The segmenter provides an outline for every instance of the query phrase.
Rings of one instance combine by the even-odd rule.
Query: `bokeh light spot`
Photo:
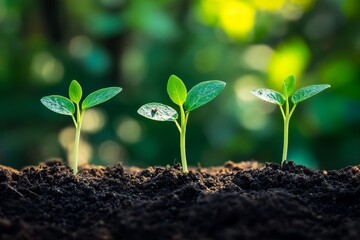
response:
[[[253,1],[255,5],[259,10],[272,11],[277,11],[283,6],[286,1],[286,0],[255,0]]]
[[[234,0],[230,0],[226,1],[222,1],[218,8],[219,14],[219,18],[220,24],[223,28],[226,33],[231,37],[236,38],[242,38],[251,32],[254,25],[256,12],[254,8],[249,4],[245,2]]]
[[[199,16],[204,23],[211,25],[216,25],[218,20],[218,0],[211,0],[213,1],[207,0],[201,0],[200,3],[200,9]]]
[[[297,5],[299,7],[303,8],[305,10],[309,9],[313,4],[314,2],[314,0],[290,0],[290,3]]]
[[[106,73],[109,69],[112,63],[108,52],[103,48],[99,46],[93,46],[92,50],[88,56],[82,60],[82,62],[89,72],[96,74],[102,74]]]
[[[288,0],[281,9],[281,13],[284,18],[292,21],[297,20],[304,14],[304,12],[312,6],[314,2],[314,0]]]
[[[102,143],[99,148],[99,153],[100,159],[109,165],[113,165],[119,162],[124,162],[125,160],[125,155],[126,157],[125,151],[119,144],[113,141],[106,141]]]
[[[78,161],[78,165],[88,164],[90,161],[93,154],[93,149],[91,145],[87,142],[83,140],[80,140],[79,144]],[[74,157],[73,154],[74,146],[74,142],[68,146],[67,150],[67,158],[70,165],[71,165],[71,162]]]
[[[263,81],[259,78],[253,75],[246,75],[236,80],[234,86],[234,90],[237,98],[242,101],[247,102],[251,102],[257,100],[257,99],[254,95],[250,93],[251,90],[262,87],[263,85]]]
[[[111,60],[109,54],[106,49],[101,46],[97,44],[93,44],[89,37],[83,35],[79,35],[71,39],[68,47],[70,55],[76,59],[78,59],[88,71],[97,74],[102,74],[106,72],[110,68],[111,64]]]
[[[69,145],[69,144],[73,144],[75,135],[75,128],[73,127],[66,127],[60,131],[59,136],[59,141],[61,145],[64,149],[67,149]]]
[[[124,77],[124,80],[128,83],[132,85],[137,85],[143,80],[145,75],[146,75],[147,70],[143,51],[139,50],[138,48],[134,48],[130,47],[125,51],[120,60],[120,66],[121,72]]]
[[[267,122],[267,118],[266,114],[262,111],[262,109],[260,105],[252,104],[251,106],[246,109],[245,107],[238,116],[242,126],[250,130],[260,130],[264,128],[266,126]]]
[[[63,78],[64,72],[64,68],[62,63],[48,52],[40,52],[35,55],[32,60],[31,67],[34,76],[41,80],[42,82],[50,84],[54,84],[58,82]]]
[[[86,57],[91,53],[93,45],[92,44],[91,40],[87,37],[83,35],[79,35],[71,39],[70,43],[69,44],[69,51],[71,55],[75,58],[77,58],[81,59]]]
[[[256,70],[263,71],[265,72],[268,68],[269,62],[271,57],[273,53],[273,49],[266,45],[253,45],[247,49],[242,57],[247,65],[251,68]]]
[[[264,87],[264,82],[258,77],[254,75],[245,75],[236,80],[234,85],[234,89],[237,99],[236,98],[237,108],[236,115],[241,125],[245,128],[251,130],[262,130],[267,126],[268,122],[268,115],[274,111],[276,106],[272,104],[268,104],[261,101],[250,93],[251,90],[258,88]]]
[[[308,63],[311,57],[311,53],[308,47],[304,41],[300,38],[296,38],[289,41],[285,42],[278,47],[273,54],[270,61],[269,67],[270,87],[277,89],[281,89],[283,81],[288,75],[293,74],[298,78],[300,78]]]
[[[131,144],[135,143],[139,141],[142,135],[142,132],[140,124],[135,120],[131,118],[127,117],[120,121],[117,127],[116,132],[120,139],[125,142]]]
[[[83,120],[82,129],[84,132],[95,133],[101,130],[104,126],[106,122],[106,119],[104,114],[102,111],[95,108],[93,109],[88,109],[85,114]]]
[[[72,160],[74,156],[73,155],[74,142],[75,134],[75,128],[73,127],[66,127],[60,131],[58,138],[61,145],[67,152],[67,156],[68,162]],[[90,144],[85,141],[84,141],[82,137],[80,140],[79,147],[78,161],[78,165],[89,163],[90,160],[92,156],[93,150]]]

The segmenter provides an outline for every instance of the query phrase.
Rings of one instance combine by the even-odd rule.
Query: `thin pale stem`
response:
[[[76,129],[75,140],[74,145],[74,149],[73,153],[74,153],[72,164],[72,167],[74,175],[76,175],[78,170],[78,152],[79,148],[80,136],[81,127],[79,124],[78,127]]]
[[[74,175],[76,175],[78,171],[78,156],[80,140],[80,136],[82,121],[85,110],[82,112],[80,112],[80,109],[79,104],[76,104],[77,108],[77,121],[75,125],[76,129],[74,145],[73,157],[72,166],[73,171]]]
[[[297,104],[293,105],[292,110],[290,112],[289,117],[290,119],[297,105],[295,105]]]
[[[288,144],[288,140],[289,122],[290,119],[289,114],[289,102],[287,98],[286,100],[285,110],[284,125],[284,134],[283,147],[283,151],[281,165],[285,162],[287,158]]]
[[[182,165],[182,169],[184,173],[188,173],[187,163],[186,156],[186,149],[185,145],[186,137],[186,129],[187,121],[189,113],[186,113],[186,115],[182,106],[180,108],[181,119],[181,123],[180,140],[180,152]]]
[[[74,115],[71,115],[73,121],[75,126],[76,129],[77,127],[77,123],[75,118]]]
[[[175,123],[180,133],[181,133],[181,128],[178,122],[176,121],[178,120],[174,120]]]
[[[286,118],[282,105],[279,105],[280,111],[281,109],[281,113],[282,115],[284,120]]]
[[[287,158],[288,144],[288,137],[289,125],[289,121],[290,119],[286,117],[284,120],[284,134],[283,151],[281,165],[283,165],[283,164]]]
[[[285,114],[282,108],[281,107],[284,118],[284,134],[283,151],[281,165],[285,162],[287,158],[288,146],[289,127],[290,119],[296,107],[296,103],[292,108],[290,112],[289,109],[289,103],[288,99],[286,99]]]

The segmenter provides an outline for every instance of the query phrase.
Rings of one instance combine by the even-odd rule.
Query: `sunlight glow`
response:
[[[314,1],[315,0],[293,0],[289,1],[293,4],[295,4],[299,6],[297,7],[301,7],[306,10],[307,9],[311,7],[313,5]]]
[[[309,49],[304,40],[300,38],[296,38],[286,42],[284,42],[276,48],[274,53],[271,58],[269,66],[270,87],[277,89],[281,89],[282,83],[286,76],[293,74],[299,79],[307,66],[309,61],[311,57],[311,53]]]
[[[251,32],[254,26],[256,12],[254,8],[249,4],[245,2],[241,1],[233,0],[229,0],[227,1],[222,1],[221,5],[219,5],[219,16],[220,24],[223,28],[226,33],[231,37],[236,38],[241,38],[245,36],[250,32]]]
[[[257,12],[262,11],[272,14],[277,14],[283,18],[290,20],[295,20],[300,18],[306,10],[308,10],[313,4],[315,0],[229,0],[225,1],[217,0],[201,0],[199,7],[199,18],[206,24],[220,27],[230,38],[237,39],[243,39],[250,36],[256,24],[256,18]]]
[[[254,4],[259,10],[272,11],[278,11],[286,2],[286,0],[253,0]]]

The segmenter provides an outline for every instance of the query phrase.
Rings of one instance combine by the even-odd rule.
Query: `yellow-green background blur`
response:
[[[278,107],[257,99],[248,92],[253,88],[268,87],[280,91],[284,77],[293,73],[297,78],[297,87],[320,83],[330,83],[332,88],[299,105],[294,114],[290,125],[289,160],[315,168],[333,169],[360,163],[360,0],[137,0],[50,0],[26,1],[0,0],[0,164],[16,167],[38,163],[53,157],[68,159],[73,144],[74,132],[71,118],[48,111],[39,101],[42,96],[53,94],[67,95],[69,82],[75,78],[81,83],[85,95],[99,88],[118,85],[124,90],[112,100],[87,111],[83,126],[79,160],[102,165],[115,164],[120,161],[127,165],[141,166],[174,164],[179,162],[179,132],[172,122],[155,122],[137,115],[136,111],[143,104],[156,101],[175,106],[167,96],[166,85],[169,75],[175,74],[182,78],[189,89],[200,81],[217,79],[227,82],[225,90],[212,102],[190,114],[187,136],[187,152],[189,164],[205,166],[220,165],[229,160],[237,161],[255,159],[265,162],[280,162],[283,136],[282,119]]]

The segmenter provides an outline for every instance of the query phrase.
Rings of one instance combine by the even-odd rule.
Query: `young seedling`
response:
[[[202,82],[196,85],[188,92],[185,85],[181,79],[175,75],[171,75],[167,84],[167,91],[171,100],[180,107],[180,124],[177,122],[178,114],[176,110],[169,106],[156,102],[145,104],[138,109],[138,114],[150,119],[158,121],[171,121],[175,123],[180,133],[180,150],[182,169],[184,173],[188,173],[185,146],[186,128],[190,112],[209,102],[217,96],[224,88],[226,84],[225,82],[214,80]]]
[[[279,105],[283,117],[284,123],[284,135],[283,150],[281,166],[287,158],[288,142],[288,138],[289,126],[290,119],[298,103],[299,103],[313,96],[330,87],[330,85],[326,84],[313,85],[307,86],[295,91],[295,87],[296,81],[294,76],[290,75],[284,80],[282,88],[282,94],[278,92],[271,89],[256,89],[251,91],[251,93],[263,100],[271,103]],[[290,109],[289,99],[290,97],[293,104],[291,110]],[[285,107],[282,106],[285,104]]]
[[[75,79],[70,83],[69,90],[69,95],[70,99],[59,95],[52,95],[41,98],[41,102],[44,106],[53,111],[59,114],[67,115],[71,116],[75,126],[76,132],[74,145],[73,158],[71,162],[71,166],[75,175],[78,170],[78,152],[79,148],[80,134],[82,122],[85,112],[85,110],[107,101],[112,98],[120,92],[123,89],[119,87],[110,87],[97,90],[87,96],[82,102],[80,107],[80,103],[82,96],[82,89],[79,83]]]

